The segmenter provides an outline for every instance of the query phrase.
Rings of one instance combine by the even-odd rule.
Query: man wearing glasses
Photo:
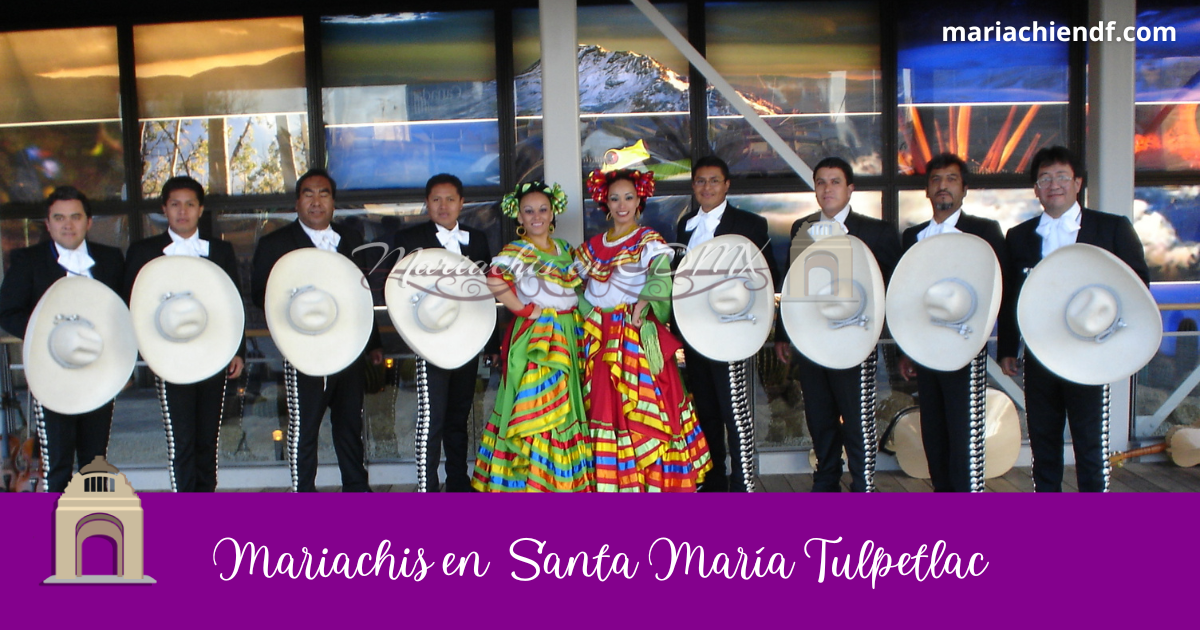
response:
[[[1017,322],[1017,300],[1026,275],[1039,261],[1061,247],[1077,243],[1094,245],[1111,252],[1123,261],[1148,285],[1149,275],[1141,243],[1128,218],[1080,207],[1077,199],[1084,183],[1084,173],[1077,157],[1063,146],[1042,148],[1033,157],[1029,173],[1034,185],[1034,191],[1043,208],[1042,214],[1010,229],[1006,238],[1009,261],[1004,305],[1001,311],[997,354],[1004,373],[1010,377],[1018,374],[1018,349],[1020,337]],[[1035,490],[1039,492],[1061,492],[1064,462],[1063,455],[1065,422],[1069,421],[1076,460],[1078,487],[1081,492],[1098,492],[1104,489],[1101,423],[1103,386],[1088,386],[1070,382],[1052,373],[1026,349],[1024,359],[1027,420],[1032,454]]]
[[[683,339],[689,389],[693,395],[698,419],[709,445],[713,467],[699,488],[700,492],[744,492],[748,490],[742,465],[742,450],[734,417],[733,397],[729,374],[730,364],[708,359]],[[684,215],[677,225],[677,240],[690,250],[718,236],[733,233],[748,238],[764,255],[774,283],[778,286],[780,279],[769,238],[767,221],[759,215],[732,207],[725,201],[730,187],[729,167],[721,158],[710,155],[697,160],[692,171],[694,196],[699,207]],[[725,461],[727,453],[730,457],[732,475],[727,479]]]

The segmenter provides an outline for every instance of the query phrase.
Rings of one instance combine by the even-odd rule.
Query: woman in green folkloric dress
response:
[[[572,262],[571,249],[567,241],[552,238],[554,215],[566,210],[566,196],[559,186],[535,182],[520,185],[501,202],[504,215],[517,220],[519,239],[505,246],[494,259],[488,282],[497,299],[516,315],[504,340],[501,365],[502,377],[493,414],[483,431],[471,486],[486,492],[583,492],[590,491],[594,460],[588,440],[580,382],[582,323],[577,307],[580,279]]]

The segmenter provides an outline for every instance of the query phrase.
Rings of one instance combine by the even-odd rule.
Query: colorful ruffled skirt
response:
[[[707,443],[694,413],[691,396],[684,389],[674,357],[681,344],[660,322],[650,319],[653,328],[646,331],[657,339],[642,340],[642,331],[627,321],[632,315],[632,304],[612,309],[592,309],[584,323],[585,349],[584,394],[587,406],[588,427],[595,458],[595,490],[604,492],[694,492],[712,466]]]
[[[581,344],[581,321],[577,310],[558,312],[547,308],[535,319],[517,318],[507,344],[505,366],[493,414],[483,430],[472,480],[474,489],[485,492],[587,492],[592,490],[593,458],[588,438],[579,375]]]

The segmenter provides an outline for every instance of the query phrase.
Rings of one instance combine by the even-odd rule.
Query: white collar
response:
[[[69,249],[62,246],[55,242],[54,245],[58,254],[57,260],[58,264],[70,273],[88,277],[92,277],[90,270],[95,264],[89,253],[86,240],[75,249]]]
[[[170,256],[175,255],[180,255],[202,257],[208,257],[209,253],[209,241],[199,238],[199,233],[198,229],[189,237],[185,238],[175,233],[172,229],[168,227],[168,234],[172,242],[166,247],[163,250],[164,255]]]
[[[706,224],[714,229],[723,216],[723,214],[727,208],[728,203],[727,199],[710,211],[705,212],[701,209],[698,213],[698,216],[702,217]]]
[[[941,224],[943,230],[950,228],[955,227],[962,214],[962,209],[960,205],[960,208],[944,221]],[[931,224],[937,223],[935,219],[931,217]]]
[[[1072,206],[1057,219],[1050,216],[1043,211],[1039,220],[1039,228],[1051,224],[1063,224],[1066,226],[1073,226],[1077,229],[1081,224],[1081,207],[1077,201]]]
[[[199,230],[194,231],[192,235],[188,237],[183,237],[174,231],[169,226],[167,232],[173,242],[189,241],[194,242],[204,240],[199,238]]]
[[[819,211],[819,221],[827,221],[832,220],[838,222],[844,229],[846,219],[851,211],[851,207],[849,203],[831,219],[827,218],[823,211]]]
[[[316,247],[330,251],[336,251],[341,239],[340,234],[333,230],[331,225],[322,230],[315,230],[306,225],[298,219],[297,221]],[[322,246],[327,243],[329,246]]]

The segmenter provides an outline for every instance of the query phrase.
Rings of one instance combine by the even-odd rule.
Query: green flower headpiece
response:
[[[564,213],[567,207],[567,195],[556,182],[552,187],[543,182],[535,181],[517,185],[513,192],[507,194],[502,198],[501,205],[502,214],[510,218],[516,218],[519,212],[519,203],[521,198],[530,192],[541,192],[549,198],[554,215]]]

